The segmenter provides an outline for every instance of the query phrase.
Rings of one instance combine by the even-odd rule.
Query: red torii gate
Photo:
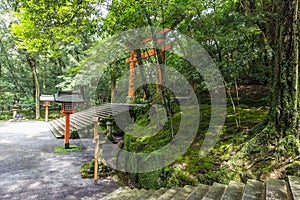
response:
[[[126,59],[126,63],[130,63],[130,73],[128,91],[128,97],[132,99],[135,95],[135,86],[134,82],[135,78],[135,67],[137,60],[137,56],[135,50],[131,50],[131,52],[130,57]],[[168,28],[165,28],[156,34],[157,35],[163,35],[163,37],[157,39],[158,44],[162,44],[161,50],[160,53],[162,60],[164,63],[165,57],[165,51],[170,49],[172,45],[168,44],[164,44],[165,37],[166,33],[167,33],[172,30],[169,26]],[[145,52],[141,53],[141,59],[143,59],[148,58],[148,57],[157,55],[158,53],[155,48]],[[158,65],[157,64],[159,79],[159,83],[164,86],[163,80],[163,76],[158,58],[156,58]],[[150,42],[154,39],[152,36],[151,38],[146,38],[140,43],[144,44]]]

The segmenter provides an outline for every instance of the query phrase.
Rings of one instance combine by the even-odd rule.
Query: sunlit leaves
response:
[[[71,43],[80,43],[82,40],[82,34],[86,31],[90,31],[91,21],[91,17],[94,11],[95,1],[80,0],[66,1],[53,1],[41,0],[37,1],[31,0],[29,1],[25,0],[21,0],[19,9],[17,13],[16,13],[21,23],[13,24],[11,28],[12,33],[19,39],[18,43],[18,48],[25,49],[29,52],[42,52],[49,53],[55,56],[57,52],[61,50],[60,48],[66,44]]]

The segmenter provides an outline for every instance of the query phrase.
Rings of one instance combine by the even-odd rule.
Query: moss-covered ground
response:
[[[81,147],[76,145],[70,145],[68,149],[64,149],[66,148],[63,146],[55,146],[53,149],[53,150],[55,153],[59,153],[74,152],[79,152],[81,151]]]
[[[258,107],[239,106],[240,123],[240,127],[237,127],[235,121],[238,118],[230,106],[227,110],[227,116],[223,131],[217,143],[211,152],[204,158],[199,158],[199,150],[210,121],[210,105],[200,105],[201,115],[200,123],[197,136],[192,144],[186,153],[178,158],[174,163],[160,170],[154,172],[134,174],[126,174],[127,178],[127,183],[142,188],[153,188],[189,185],[196,185],[200,183],[211,185],[213,182],[217,182],[227,184],[231,180],[243,182],[250,178],[258,179],[257,174],[261,174],[266,168],[257,169],[255,173],[251,172],[246,168],[247,160],[242,163],[237,163],[234,161],[236,154],[240,154],[244,143],[252,139],[251,130],[264,120],[268,112],[266,107]],[[159,133],[152,137],[136,137],[125,133],[124,142],[124,146],[125,150],[137,152],[151,152],[157,150],[171,141],[169,123]],[[149,124],[148,115],[143,116],[141,114],[135,122],[144,127]],[[180,112],[173,116],[173,127],[175,133],[180,123]],[[295,164],[289,167],[289,174],[300,165]],[[91,171],[92,164],[85,164],[86,171]],[[130,165],[136,165],[131,160]],[[102,169],[98,170],[101,174]],[[241,159],[235,160],[241,162]],[[90,175],[82,175],[87,177]]]
[[[268,177],[279,178],[284,178],[288,175],[300,175],[300,157],[280,157],[281,153],[275,151],[276,144],[266,142],[268,138],[264,137],[272,137],[272,127],[265,127],[264,122],[268,113],[267,101],[267,97],[259,95],[254,98],[250,95],[243,98],[240,105],[234,110],[230,102],[227,107],[226,120],[222,132],[217,143],[207,156],[203,157],[199,157],[199,150],[201,146],[210,122],[210,118],[211,106],[203,102],[199,105],[200,109],[199,127],[198,132],[193,142],[189,147],[185,154],[178,157],[176,161],[165,167],[156,171],[147,173],[133,173],[109,172],[118,175],[125,184],[147,189],[151,188],[156,189],[162,187],[166,187],[203,184],[211,185],[215,182],[228,184],[230,180],[241,182],[245,182],[249,179],[254,179],[263,180]],[[144,136],[138,136],[145,126],[150,124],[148,112],[138,112],[134,115],[137,121],[134,121],[143,128],[124,133],[124,149],[133,152],[152,152],[162,147],[172,141],[171,126],[175,134],[180,124],[182,112],[178,109],[174,109],[175,112],[172,119],[172,124],[168,120],[164,127],[156,134],[150,137]],[[129,167],[138,167],[139,163],[127,157]],[[195,123],[191,120],[187,125],[186,130]],[[262,134],[261,129],[268,130],[268,134]],[[191,108],[187,115],[193,115],[193,108]]]

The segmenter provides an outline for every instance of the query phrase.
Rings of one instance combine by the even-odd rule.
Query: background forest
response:
[[[221,139],[209,156],[201,159],[197,157],[197,146],[201,138],[200,134],[188,153],[171,166],[151,174],[130,175],[130,182],[142,187],[153,187],[190,184],[201,182],[210,184],[215,181],[227,183],[230,179],[244,181],[250,178],[264,179],[269,176],[283,179],[287,175],[299,173],[299,130],[298,74],[299,40],[298,0],[289,1],[279,0],[205,0],[201,1],[187,0],[151,0],[147,1],[125,0],[66,0],[62,1],[42,0],[0,0],[0,120],[5,120],[11,117],[10,109],[17,106],[27,118],[41,119],[41,105],[39,98],[41,94],[53,94],[59,89],[65,90],[72,89],[75,77],[92,50],[108,38],[130,29],[152,26],[161,28],[170,27],[192,38],[204,47],[213,59],[223,76],[227,94],[228,105],[227,118]],[[169,65],[182,66],[178,69],[196,88],[196,92],[201,103],[204,118],[210,113],[207,86],[199,74],[190,67],[189,63],[167,52],[165,62]],[[124,59],[119,59],[108,67],[98,86],[94,101],[99,104],[111,101],[113,84],[129,67],[125,60],[130,56],[130,52],[124,52]],[[208,122],[204,120],[200,125],[199,130],[207,128]],[[125,148],[134,149],[129,142]],[[160,182],[154,181],[153,177],[160,177]],[[59,110],[58,106],[53,106],[55,113]],[[139,123],[144,123],[142,116]],[[176,115],[173,122],[176,124]],[[129,141],[133,139],[124,137]]]

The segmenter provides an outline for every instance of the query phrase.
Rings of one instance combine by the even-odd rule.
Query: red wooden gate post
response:
[[[66,113],[65,116],[65,130],[64,143],[65,149],[69,149],[70,147],[69,143],[70,133],[70,113]]]
[[[48,109],[49,105],[45,105],[45,121],[48,122]]]
[[[128,60],[129,64],[130,62],[130,74],[129,78],[128,93],[127,102],[130,103],[134,100],[135,94],[135,67],[137,59],[136,60],[136,55],[134,50],[132,50],[131,53],[131,55],[129,59]]]
[[[134,59],[135,57],[135,52],[133,49],[131,52],[131,58],[132,58],[130,62],[130,74],[129,81],[128,96],[130,97],[134,97],[135,95],[135,68],[136,60]]]

